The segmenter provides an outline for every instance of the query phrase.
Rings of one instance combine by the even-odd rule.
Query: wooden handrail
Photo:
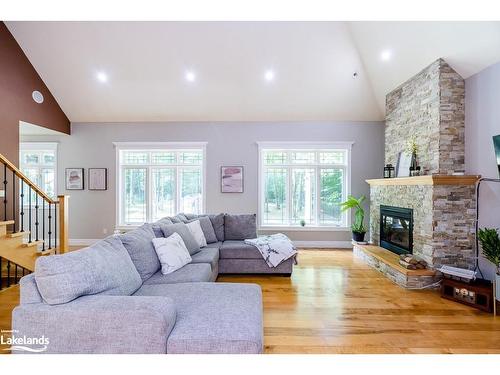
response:
[[[0,162],[4,164],[22,180],[28,185],[40,196],[48,203],[54,204],[58,204],[59,202],[52,199],[25,175],[13,164],[7,159],[4,155],[0,154]]]

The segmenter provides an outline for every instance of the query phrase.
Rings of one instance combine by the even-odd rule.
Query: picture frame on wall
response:
[[[244,189],[244,173],[243,166],[221,166],[221,193],[243,193]]]
[[[409,177],[410,175],[410,169],[412,158],[412,156],[407,154],[406,152],[400,152],[398,156],[398,158],[396,170],[397,172],[396,177]]]
[[[107,190],[107,168],[89,168],[88,176],[88,185],[89,190],[100,190],[102,191]]]
[[[65,173],[66,186],[66,190],[84,190],[84,168],[66,168]]]

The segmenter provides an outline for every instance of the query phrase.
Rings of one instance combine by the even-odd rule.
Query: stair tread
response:
[[[13,220],[9,220],[5,221],[0,221],[0,226],[2,226],[11,225],[15,223],[15,221]]]
[[[37,245],[41,244],[45,242],[42,240],[37,240],[39,241],[35,241],[24,243],[21,245],[24,247],[30,247],[39,246]]]
[[[26,231],[22,232],[9,232],[7,233],[7,237],[12,238],[21,237],[30,233],[30,231]]]

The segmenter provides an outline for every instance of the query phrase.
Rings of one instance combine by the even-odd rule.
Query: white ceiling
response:
[[[6,22],[8,27],[71,121],[75,122],[150,121],[222,121],[383,120],[385,94],[438,58],[443,57],[465,78],[500,60],[500,22],[353,22],[63,22]],[[273,69],[277,77],[270,83],[263,80],[266,69]],[[381,62],[380,53],[386,49],[392,50],[393,59]],[[110,77],[106,84],[98,82],[95,75],[102,70]],[[195,71],[197,79],[193,84],[184,79],[187,70]],[[352,78],[353,72],[358,72],[358,78]]]

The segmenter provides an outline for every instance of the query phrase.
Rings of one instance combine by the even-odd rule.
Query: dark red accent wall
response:
[[[0,21],[0,152],[18,166],[19,150],[19,121],[23,121],[54,130],[70,134],[70,122],[26,56],[4,23]],[[45,96],[43,104],[37,104],[32,98],[32,93],[35,89],[39,91]]]

